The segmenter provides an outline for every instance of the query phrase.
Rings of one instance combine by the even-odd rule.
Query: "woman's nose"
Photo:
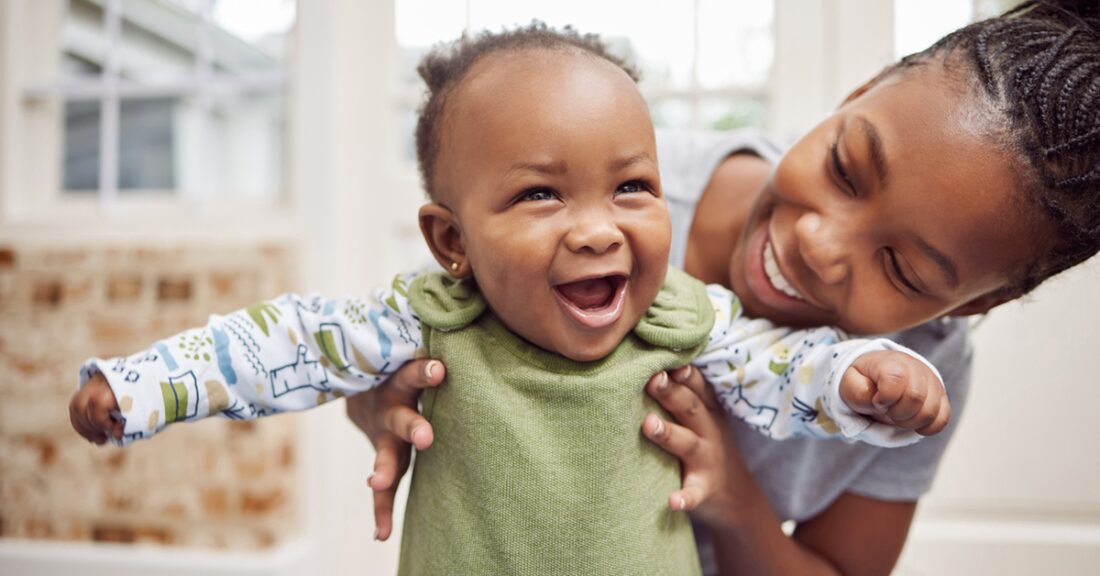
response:
[[[608,215],[596,213],[590,213],[577,216],[565,240],[566,247],[572,252],[590,252],[596,254],[602,254],[622,245],[625,239],[621,230]]]
[[[836,284],[842,282],[849,274],[849,256],[853,248],[839,224],[827,222],[819,213],[809,212],[799,217],[795,225],[795,233],[800,254],[808,267],[826,284]]]

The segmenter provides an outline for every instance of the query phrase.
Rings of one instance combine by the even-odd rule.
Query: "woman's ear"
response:
[[[463,278],[469,275],[470,268],[466,255],[461,228],[453,212],[441,204],[433,202],[421,207],[419,211],[419,224],[423,236],[437,262],[455,278]]]

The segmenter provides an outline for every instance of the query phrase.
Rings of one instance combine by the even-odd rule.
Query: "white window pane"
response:
[[[766,82],[774,54],[774,44],[772,30],[774,2],[754,0],[701,0],[699,4],[699,62],[698,69],[700,85],[705,88],[716,88],[734,85],[759,86]]]
[[[187,181],[183,186],[191,195],[220,199],[265,198],[275,199],[281,196],[283,177],[283,143],[285,139],[285,99],[282,94],[267,94],[259,93],[215,97],[205,113],[193,107],[188,113],[200,116],[192,118],[191,130],[181,135],[181,144],[188,155],[180,161],[187,172],[181,176]]]
[[[642,10],[636,1],[614,0],[595,2],[588,0],[562,0],[552,3],[536,0],[469,0],[469,13],[465,9],[465,3],[452,0],[397,0],[396,11],[397,38],[403,52],[402,69],[413,70],[419,58],[432,44],[455,40],[468,23],[472,32],[484,30],[498,31],[525,25],[536,19],[558,28],[570,25],[583,33],[597,33],[617,51],[626,54],[643,73],[643,83],[657,87],[687,87],[690,83],[693,48],[693,4],[675,0],[650,0]],[[402,82],[416,82],[415,74],[402,73]]]
[[[683,129],[690,128],[692,124],[692,113],[693,107],[690,101],[679,99],[668,99],[650,103],[650,112],[655,126],[660,128]]]
[[[118,183],[120,192],[127,193],[135,191],[161,193],[170,193],[176,188],[176,142],[175,115],[178,99],[172,98],[126,99],[120,102],[120,115]]]
[[[63,159],[63,188],[66,192],[85,193],[95,193],[99,188],[100,114],[100,105],[98,101],[77,101],[65,103],[65,127]]]
[[[294,0],[217,0],[212,4],[211,21],[213,26],[209,29],[215,68],[219,71],[233,74],[247,71],[264,72],[280,71],[285,65],[291,29],[295,21],[296,7]]]
[[[106,62],[116,59],[122,83],[83,84],[84,95],[66,103],[62,188],[69,194],[85,193],[100,188],[103,155],[102,105],[118,95],[117,144],[105,158],[117,160],[117,187],[121,197],[142,194],[175,194],[202,201],[241,198],[277,199],[282,193],[285,101],[283,80],[289,39],[296,14],[294,0],[120,0],[118,37],[107,38],[103,4],[95,0],[70,0],[64,21],[63,73],[68,80],[78,81],[111,72]],[[88,86],[100,87],[101,93],[87,94]],[[133,81],[149,86],[134,87]],[[236,78],[226,83],[227,74]]]
[[[706,98],[699,105],[701,127],[710,130],[726,131],[747,127],[762,129],[766,116],[766,105],[762,100],[750,99],[716,98]]]
[[[973,7],[971,1],[949,0],[895,0],[895,56],[900,57],[923,50],[948,33],[971,22],[973,15]]]

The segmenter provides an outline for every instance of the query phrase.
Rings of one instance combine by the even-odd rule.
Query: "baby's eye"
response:
[[[543,201],[555,199],[557,195],[552,189],[543,187],[536,187],[525,190],[520,194],[518,199],[521,201]]]
[[[616,194],[628,194],[642,192],[647,192],[650,188],[643,182],[635,180],[621,183],[616,190]]]

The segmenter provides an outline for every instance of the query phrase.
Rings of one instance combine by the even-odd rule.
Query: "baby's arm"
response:
[[[744,318],[736,295],[721,286],[707,286],[716,311],[716,321],[706,350],[694,363],[712,385],[720,403],[727,412],[748,422],[766,435],[779,439],[795,436],[840,437],[883,446],[902,446],[920,439],[914,428],[931,433],[939,430],[940,401],[947,405],[941,379],[929,363],[909,350],[886,339],[846,340],[842,332],[828,327],[800,330],[778,327],[765,320]],[[941,418],[946,424],[947,409]]]
[[[149,437],[173,422],[197,420],[217,413],[233,419],[250,419],[286,411],[308,409],[335,398],[371,389],[416,356],[421,345],[419,324],[406,299],[406,288],[413,275],[396,277],[391,287],[376,291],[373,298],[328,300],[318,296],[304,298],[290,294],[222,316],[211,316],[208,324],[156,343],[149,349],[131,356],[109,360],[89,359],[80,370],[80,388],[70,404],[70,415],[76,431],[94,443],[110,436],[120,444]]]

